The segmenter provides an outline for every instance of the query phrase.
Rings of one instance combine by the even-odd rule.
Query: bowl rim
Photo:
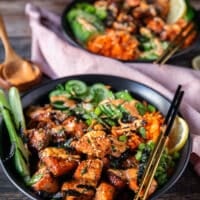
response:
[[[85,2],[84,0],[72,0],[71,2],[66,5],[61,15],[61,21],[60,19],[62,31],[64,35],[67,42],[75,47],[76,47],[84,51],[93,55],[102,56],[108,58],[114,59],[125,63],[151,63],[155,61],[155,59],[148,59],[150,60],[144,59],[127,60],[123,60],[106,56],[99,54],[94,53],[90,51],[85,48],[77,41],[76,40],[66,19],[66,13],[77,3],[81,2]],[[195,39],[192,43],[192,44],[185,48],[180,51],[176,52],[169,60],[172,60],[178,57],[186,54],[191,51],[195,49],[195,48],[198,44],[198,41],[200,41],[200,25],[197,23],[200,17],[197,13],[197,10],[194,9],[196,15],[193,21],[194,21],[197,27],[197,35]],[[92,2],[94,0],[87,0],[86,2],[91,1]],[[68,27],[68,32],[66,28],[66,27]]]
[[[35,87],[22,95],[22,101],[23,107],[25,110],[26,106],[24,108],[24,102],[25,98],[29,98],[27,97],[32,95],[30,94],[39,90],[44,89],[50,85],[51,87],[54,86],[54,89],[57,84],[61,83],[65,83],[65,81],[72,79],[80,79],[78,80],[87,79],[93,77],[103,78],[108,79],[117,79],[117,81],[127,81],[131,83],[131,84],[135,84],[144,88],[144,89],[151,90],[149,91],[157,94],[157,95],[165,101],[170,104],[171,101],[165,96],[158,91],[147,85],[130,79],[118,76],[99,74],[78,74],[80,75],[75,75],[63,77],[58,79],[52,80],[47,81],[47,82]],[[182,175],[188,165],[192,148],[191,137],[190,133],[187,142],[184,147],[186,154],[183,160],[179,160],[182,161],[183,165],[178,164],[179,170],[180,171],[176,170],[164,186],[157,190],[149,199],[150,200],[155,200],[171,188],[179,179]],[[2,158],[1,151],[0,153],[0,165],[3,170],[3,172],[7,177],[10,182],[20,191],[26,196],[33,200],[42,200],[42,198],[37,195],[33,192],[28,187],[23,184],[21,180],[16,179],[16,177],[13,177],[12,172],[6,168],[6,165]],[[43,94],[47,93],[52,90],[48,89],[43,92]],[[2,118],[0,121],[0,126],[2,126]],[[181,116],[181,114],[179,111],[179,115]],[[1,141],[1,136],[0,139]]]

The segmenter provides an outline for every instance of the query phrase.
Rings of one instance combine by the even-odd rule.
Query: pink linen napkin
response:
[[[172,98],[178,84],[182,85],[185,92],[184,100],[181,106],[181,112],[186,120],[189,124],[192,138],[192,151],[191,162],[194,166],[195,171],[200,175],[200,102],[198,96],[200,93],[200,71],[196,71],[189,69],[166,65],[159,67],[153,64],[149,64],[141,63],[142,64],[131,63],[125,64],[115,60],[101,56],[95,55],[72,46],[67,42],[61,28],[60,21],[60,17],[44,9],[28,4],[26,6],[26,13],[30,20],[30,25],[32,32],[32,60],[41,66],[43,73],[53,79],[76,74],[109,74],[128,78],[145,84],[153,88],[172,100]]]

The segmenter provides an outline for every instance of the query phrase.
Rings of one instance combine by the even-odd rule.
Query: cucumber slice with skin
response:
[[[65,86],[65,90],[70,94],[73,96],[71,97],[79,97],[85,94],[86,94],[88,89],[86,84],[82,81],[78,80],[71,80],[67,82],[66,82]]]

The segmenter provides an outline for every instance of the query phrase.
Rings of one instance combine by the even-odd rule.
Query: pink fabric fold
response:
[[[196,171],[200,176],[200,102],[198,96],[200,93],[200,71],[195,71],[190,69],[167,65],[160,67],[154,64],[136,63],[123,63],[116,60],[92,54],[86,51],[82,50],[70,45],[66,40],[60,24],[60,17],[44,9],[28,4],[26,6],[26,13],[30,20],[30,25],[32,32],[32,60],[41,66],[43,73],[53,79],[76,74],[109,74],[128,78],[145,84],[155,89],[167,97],[171,99],[176,89],[178,84],[182,85],[185,92],[184,100],[181,106],[181,112],[189,124],[192,140],[192,152],[196,155],[195,159],[191,159]]]

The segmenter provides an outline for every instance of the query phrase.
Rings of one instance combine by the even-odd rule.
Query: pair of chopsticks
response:
[[[180,48],[184,45],[185,41],[192,33],[196,31],[196,28],[194,23],[187,23],[180,33],[175,37],[173,41],[171,41],[168,47],[158,59],[153,63],[158,64],[160,64],[161,65],[167,62]]]
[[[162,131],[152,152],[147,163],[141,182],[139,186],[139,189],[134,198],[134,200],[146,200],[148,196],[148,192],[155,174],[157,168],[163,152],[165,148],[167,141],[168,136],[171,130],[174,121],[178,111],[178,109],[182,100],[184,93],[185,92],[181,91],[181,86],[179,85],[177,89],[169,109],[164,122],[163,131]]]

